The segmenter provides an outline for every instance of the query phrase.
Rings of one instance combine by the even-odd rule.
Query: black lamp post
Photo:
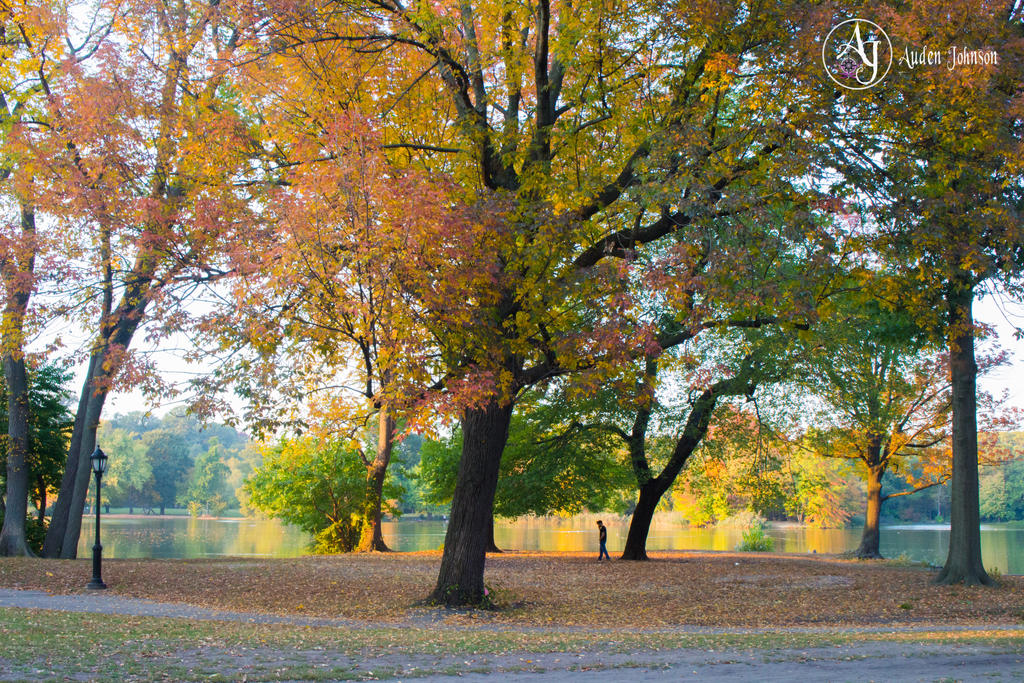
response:
[[[100,542],[101,477],[106,472],[108,457],[98,446],[91,455],[90,460],[96,483],[96,509],[95,542],[93,549],[93,576],[87,586],[88,589],[104,589],[108,588],[101,578],[102,552],[102,546]]]

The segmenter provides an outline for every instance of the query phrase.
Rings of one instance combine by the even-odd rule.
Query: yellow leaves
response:
[[[707,61],[703,82],[706,86],[706,90],[702,93],[701,98],[703,102],[710,102],[721,95],[721,90],[728,88],[738,73],[738,60],[736,56],[727,53],[717,52]]]

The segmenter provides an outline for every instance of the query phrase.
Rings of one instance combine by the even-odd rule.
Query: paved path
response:
[[[253,623],[311,625],[350,627],[364,625],[350,620],[273,615],[256,613],[227,611],[175,603],[163,603],[143,599],[124,597],[105,591],[59,595],[36,590],[0,589],[0,607],[15,607],[74,612],[179,618]]]

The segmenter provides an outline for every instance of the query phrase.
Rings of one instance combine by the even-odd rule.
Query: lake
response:
[[[108,558],[189,558],[231,556],[293,557],[307,554],[308,534],[275,520],[227,519],[197,519],[188,517],[108,516],[102,520],[103,555]],[[496,544],[503,549],[556,551],[597,551],[596,515],[582,515],[571,518],[525,518],[497,523],[495,531]],[[882,526],[881,553],[890,559],[904,554],[908,559],[940,565],[946,560],[949,532],[948,525],[924,524]],[[740,541],[741,530],[734,528],[686,528],[672,514],[656,518],[649,537],[648,550],[734,550]],[[775,551],[794,553],[842,553],[858,547],[861,529],[813,529],[794,524],[770,524],[765,532],[775,539]],[[1024,525],[1012,524],[982,524],[982,546],[984,565],[1006,574],[1024,574]],[[443,543],[446,526],[444,521],[401,520],[384,523],[383,531],[387,544],[396,551],[437,550]],[[613,555],[623,547],[629,519],[603,516],[609,531],[609,548]],[[93,519],[84,520],[78,557],[90,557],[93,540]]]

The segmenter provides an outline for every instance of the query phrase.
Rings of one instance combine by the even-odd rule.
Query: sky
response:
[[[997,395],[1006,390],[1009,394],[1009,405],[1024,409],[1024,341],[1013,339],[1014,325],[1024,328],[1024,303],[1001,301],[992,295],[977,300],[974,313],[977,321],[994,327],[999,344],[1010,353],[1012,364],[995,370],[979,379],[979,388]],[[182,402],[173,402],[162,405],[150,403],[140,391],[113,393],[108,399],[105,411],[107,415],[143,410],[162,415]],[[201,371],[200,367],[187,364],[173,354],[156,352],[158,363],[166,379],[172,381],[183,381]],[[84,364],[76,377],[76,387],[80,386],[84,376]]]

